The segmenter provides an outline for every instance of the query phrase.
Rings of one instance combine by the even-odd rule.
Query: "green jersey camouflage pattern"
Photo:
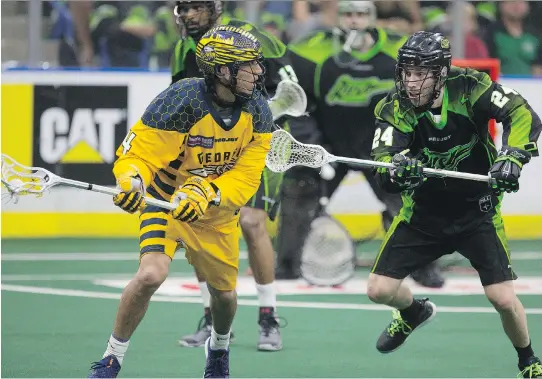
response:
[[[331,31],[319,31],[300,41],[288,45],[290,59],[300,84],[306,92],[309,102],[309,110],[324,135],[325,142],[329,144],[333,153],[351,157],[359,157],[368,158],[371,148],[371,142],[374,131],[374,107],[394,86],[394,73],[398,49],[404,44],[407,38],[386,32],[381,27],[370,31],[375,43],[368,51],[361,53],[354,51],[350,53],[345,52]]]
[[[375,107],[376,125],[372,148],[372,154],[376,160],[389,162],[394,154],[409,149],[409,154],[418,158],[428,167],[487,175],[497,155],[497,150],[488,129],[488,120],[493,119],[503,124],[502,145],[515,147],[528,151],[534,156],[538,155],[537,141],[542,128],[541,120],[523,97],[514,90],[492,81],[488,75],[474,70],[452,67],[443,89],[443,101],[441,109],[416,114],[412,109],[406,109],[401,105],[396,90],[390,93]],[[426,215],[441,216],[447,220],[460,220],[468,215],[472,216],[471,210],[486,212],[498,210],[500,199],[490,194],[487,183],[447,178],[429,178],[425,183],[413,191],[402,192],[403,201],[402,218],[415,224],[425,224],[434,219]],[[391,192],[399,191],[390,180],[388,170],[378,170],[377,175],[382,185]]]

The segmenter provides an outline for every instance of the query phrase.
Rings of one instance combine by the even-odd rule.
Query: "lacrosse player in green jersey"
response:
[[[258,193],[241,210],[240,225],[247,244],[250,264],[256,283],[259,302],[259,320],[260,332],[257,346],[259,350],[276,351],[282,349],[282,343],[276,311],[276,296],[274,288],[275,266],[275,255],[271,240],[266,228],[267,218],[274,220],[278,209],[282,174],[276,174],[265,168]],[[182,38],[176,44],[171,62],[172,83],[187,77],[200,77],[201,75],[196,64],[195,53],[197,42],[206,31],[216,24],[231,25],[248,31],[260,41],[266,66],[266,74],[265,89],[272,94],[282,79],[297,81],[294,73],[285,56],[286,48],[281,41],[251,24],[241,20],[232,19],[222,16],[222,1],[176,1],[174,12],[177,24],[181,27]],[[205,312],[195,333],[181,338],[178,344],[191,347],[203,346],[211,331],[211,315],[209,309],[210,295],[203,276],[195,270],[201,288]],[[224,114],[225,119],[232,115]],[[283,121],[281,127],[287,127]]]
[[[377,161],[394,163],[395,169],[376,169],[376,178],[385,191],[402,194],[403,206],[384,239],[378,256],[369,277],[368,296],[375,303],[386,304],[394,308],[393,319],[381,334],[376,347],[382,353],[390,353],[401,347],[412,332],[433,319],[436,313],[436,305],[426,299],[414,299],[410,289],[401,283],[411,272],[447,254],[457,251],[469,260],[478,273],[486,295],[499,314],[506,334],[517,351],[520,376],[526,378],[542,378],[542,366],[532,349],[524,308],[514,290],[513,280],[518,279],[513,270],[500,210],[503,194],[518,191],[520,174],[524,165],[539,154],[537,144],[542,128],[541,120],[523,97],[514,90],[493,82],[486,73],[451,66],[452,57],[449,40],[439,33],[417,32],[411,36],[399,51],[395,80],[397,88],[381,100],[375,109],[376,125],[372,154]],[[488,175],[491,184],[460,179],[425,177],[424,167]],[[487,128],[490,118],[503,124],[502,148],[498,152]]]

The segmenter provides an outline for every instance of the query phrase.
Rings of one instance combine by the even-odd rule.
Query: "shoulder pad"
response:
[[[314,45],[323,40],[327,40],[331,39],[333,35],[331,30],[316,30],[307,35],[302,38],[291,43],[287,46],[294,46],[307,44],[311,45]]]
[[[323,62],[327,59],[334,53],[332,33],[327,31],[317,31],[298,41],[289,44],[288,49],[297,55],[307,60],[317,63]]]
[[[209,111],[209,109],[203,95],[204,84],[203,79],[193,78],[187,78],[174,83],[156,97],[150,104],[145,111],[142,117],[142,121],[146,126],[163,130],[185,133],[198,121],[202,119]]]
[[[383,40],[380,48],[380,52],[387,55],[393,59],[397,61],[398,50],[403,46],[406,41],[408,37],[387,30],[383,28],[378,27],[375,29],[377,32],[378,38]],[[380,41],[375,42],[378,44]]]
[[[245,30],[250,33],[258,39],[261,45],[264,58],[268,59],[279,58],[285,54],[286,48],[285,44],[279,39],[264,30],[260,29],[255,25],[245,21],[236,19],[231,19],[228,24]]]
[[[252,99],[243,105],[243,110],[251,114],[253,118],[253,128],[255,132],[260,133],[271,133],[273,129],[274,125],[273,117],[269,106],[264,96],[260,94],[256,98]]]
[[[386,35],[389,42],[394,43],[396,43],[402,40],[406,41],[407,38],[408,40],[408,36],[386,28],[382,28],[382,29]]]
[[[394,91],[379,101],[375,108],[374,114],[377,119],[384,121],[393,126],[397,129],[404,133],[409,133],[413,132],[414,128],[417,123],[417,119],[415,115],[412,111],[404,109],[400,104],[398,94]]]

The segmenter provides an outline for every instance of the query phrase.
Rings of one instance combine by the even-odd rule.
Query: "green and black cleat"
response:
[[[436,305],[426,299],[418,300],[413,301],[419,302],[422,309],[414,320],[409,320],[408,322],[402,318],[400,311],[396,310],[392,311],[393,319],[387,328],[381,334],[377,342],[376,347],[379,352],[384,354],[393,352],[402,346],[410,334],[416,329],[424,325],[433,319],[436,314]]]
[[[524,362],[520,362],[518,365],[520,372],[516,378],[542,378],[542,364],[539,358],[533,356]]]

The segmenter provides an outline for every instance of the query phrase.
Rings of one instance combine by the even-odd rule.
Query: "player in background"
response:
[[[275,271],[275,253],[266,226],[267,218],[274,220],[279,206],[279,192],[282,180],[282,174],[276,174],[265,168],[260,187],[254,197],[241,209],[240,226],[248,248],[249,262],[256,284],[259,303],[259,337],[257,346],[259,350],[276,351],[282,349],[282,340],[276,315],[276,295],[274,287]],[[197,42],[205,32],[215,24],[222,24],[236,26],[251,33],[261,42],[263,55],[265,59],[266,73],[265,89],[272,94],[281,80],[287,78],[297,81],[295,76],[285,57],[286,47],[280,40],[244,21],[222,17],[222,1],[177,1],[174,11],[177,22],[184,36],[176,44],[171,64],[172,82],[188,77],[197,77],[201,75],[195,62],[194,52]],[[179,341],[179,345],[191,347],[203,346],[210,332],[211,316],[209,309],[209,293],[203,276],[195,269],[202,294],[204,309],[204,314],[195,333],[182,337]],[[284,121],[281,126],[287,128]]]
[[[538,154],[537,141],[542,129],[540,118],[520,94],[491,80],[487,74],[451,66],[452,55],[449,41],[441,33],[417,32],[410,37],[399,52],[396,74],[396,89],[379,102],[375,110],[376,128],[372,154],[377,161],[395,163],[396,169],[376,170],[376,178],[383,189],[391,193],[402,193],[403,206],[384,239],[380,251],[369,278],[368,295],[373,302],[394,307],[393,319],[377,341],[377,348],[382,354],[398,350],[412,332],[434,318],[437,307],[426,299],[414,299],[410,290],[401,282],[411,272],[447,254],[457,251],[469,260],[478,273],[486,295],[499,314],[506,334],[517,351],[521,378],[542,378],[542,365],[532,350],[524,308],[515,293],[513,282],[517,277],[513,270],[500,210],[503,194],[518,191],[522,167]],[[459,179],[424,177],[423,167],[491,175],[492,184]],[[491,118],[503,124],[502,148],[498,152],[486,126]]]
[[[166,279],[171,261],[179,247],[185,247],[187,260],[205,277],[211,295],[209,311],[213,314],[211,332],[205,344],[206,364],[204,377],[222,378],[229,377],[229,344],[231,327],[237,307],[236,287],[239,257],[239,211],[258,189],[270,144],[273,119],[266,98],[262,93],[264,69],[260,43],[254,36],[244,30],[230,26],[217,26],[202,36],[196,48],[196,60],[205,77],[184,79],[173,84],[154,99],[118,149],[113,171],[122,192],[114,198],[114,203],[129,213],[140,211],[140,266],[135,276],[123,292],[113,330],[102,360],[93,364],[90,378],[111,378],[117,376],[132,336],[147,310],[152,295]],[[144,204],[145,192],[157,199],[169,201],[177,206],[172,212]]]
[[[376,27],[376,8],[371,1],[340,1],[338,26],[329,31],[318,31],[298,42],[288,45],[290,58],[300,84],[308,96],[310,116],[290,120],[291,131],[300,142],[322,144],[333,154],[370,160],[372,140],[374,135],[374,107],[394,86],[394,73],[398,49],[406,41],[406,37],[389,34],[383,29]],[[286,172],[282,190],[282,203],[277,241],[278,278],[299,278],[302,246],[309,232],[312,218],[318,213],[322,182],[318,170],[297,167]],[[393,217],[398,213],[401,206],[400,195],[386,193],[379,188],[370,169],[361,169],[342,164],[336,164],[334,177],[326,184],[329,199],[350,170],[362,171],[376,196],[385,206],[382,218],[384,229],[388,229]],[[445,283],[437,265],[431,264],[413,274],[413,278],[425,286],[440,287]]]

